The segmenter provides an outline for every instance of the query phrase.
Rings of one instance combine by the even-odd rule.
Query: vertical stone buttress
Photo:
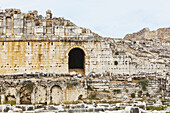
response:
[[[1,95],[1,103],[2,105],[5,101],[5,96],[4,91],[2,91],[2,86],[1,88],[1,92],[2,92]]]
[[[18,91],[16,95],[16,105],[19,105],[20,103],[20,92]]]
[[[50,99],[51,101],[50,96],[51,98],[50,86],[47,86],[47,105],[51,104],[50,103]]]
[[[35,104],[36,103],[35,100],[35,93],[36,87],[35,87],[32,92],[31,95],[31,104]]]

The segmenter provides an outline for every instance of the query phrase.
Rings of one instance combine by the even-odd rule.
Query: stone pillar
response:
[[[35,104],[35,89],[37,88],[34,88],[31,94],[31,104]]]
[[[65,70],[64,68],[65,72],[63,73],[69,73],[69,71],[68,67],[69,69],[68,64],[68,60],[69,56],[66,56],[64,59],[64,66]]]
[[[84,65],[85,63],[84,68],[85,68],[84,71],[85,75],[89,73],[90,70],[88,68],[90,64],[89,63],[89,58],[90,60],[89,56],[85,56],[84,61],[85,59],[85,61]]]
[[[54,29],[55,26],[53,21],[52,23],[52,29],[51,34],[55,35],[54,34],[55,30]]]
[[[87,89],[87,84],[88,86],[87,81],[87,77],[85,80],[85,87],[84,85],[85,93],[86,96],[85,97],[86,99],[88,94]]]
[[[47,10],[46,13],[46,19],[51,19],[52,17],[52,15],[51,10]]]
[[[14,35],[14,17],[10,18],[12,19],[12,24],[11,28],[12,28],[11,34]]]
[[[47,86],[47,105],[49,105],[51,100],[50,98],[51,96],[50,88],[51,87]]]
[[[75,99],[73,100],[76,101],[77,101],[79,97],[79,93],[80,95],[79,91],[82,89],[80,88],[77,86],[76,85],[76,89],[75,94],[77,95]]]
[[[6,31],[6,17],[4,15],[3,24],[3,32],[5,35]]]
[[[20,103],[20,93],[18,92],[16,96],[16,104],[19,105]]]
[[[2,105],[5,101],[5,94],[3,92],[1,95],[1,103]]]
[[[65,95],[66,87],[63,87],[62,90],[63,97],[62,98],[62,102],[61,102],[63,105],[66,99]],[[66,96],[67,96],[67,95],[66,94]]]

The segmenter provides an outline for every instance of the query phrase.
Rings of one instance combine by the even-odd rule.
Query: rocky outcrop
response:
[[[145,28],[141,30],[138,32],[132,34],[128,34],[123,38],[126,39],[136,40],[147,39],[161,39],[170,40],[170,27],[168,28],[160,28],[154,31],[150,31],[149,28]]]

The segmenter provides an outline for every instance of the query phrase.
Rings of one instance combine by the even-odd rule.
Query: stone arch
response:
[[[24,86],[22,88],[21,86],[19,93],[20,91],[20,104],[31,104],[31,93],[33,93]]]
[[[5,94],[5,101],[10,103],[11,102],[15,102],[16,104],[16,97],[17,91],[15,87],[8,87],[7,89],[6,87]]]
[[[34,89],[35,89],[34,86],[35,88],[35,83],[29,80],[28,81],[24,81],[21,86],[19,90],[19,94],[20,100],[19,98],[20,104],[31,104],[32,102],[33,97],[32,97]]]
[[[84,59],[85,54],[84,54],[83,50],[82,50],[78,48],[73,48],[69,53],[69,63],[68,61],[69,65],[69,69],[84,69],[84,65],[85,57]]]
[[[50,90],[50,95],[51,93],[50,98],[50,102],[53,104],[60,104],[62,102],[63,98],[63,93],[62,88],[58,85],[53,85]]]
[[[84,75],[85,73],[85,63],[86,57],[84,57],[88,54],[87,53],[85,49],[79,46],[74,46],[70,48],[69,48],[66,54],[67,57],[68,55],[68,68],[69,72],[76,72]]]
[[[86,49],[80,46],[73,46],[69,48],[66,52],[66,56],[69,56],[69,52],[73,49],[75,48],[79,48],[79,49],[83,50],[83,51],[86,57],[87,55],[87,51],[85,50]]]

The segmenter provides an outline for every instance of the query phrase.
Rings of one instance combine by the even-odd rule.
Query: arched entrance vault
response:
[[[71,47],[67,52],[68,58],[68,67],[69,73],[72,72],[73,72],[79,73],[83,75],[85,74],[85,59],[86,53],[84,49],[78,46],[73,46],[75,47]]]

